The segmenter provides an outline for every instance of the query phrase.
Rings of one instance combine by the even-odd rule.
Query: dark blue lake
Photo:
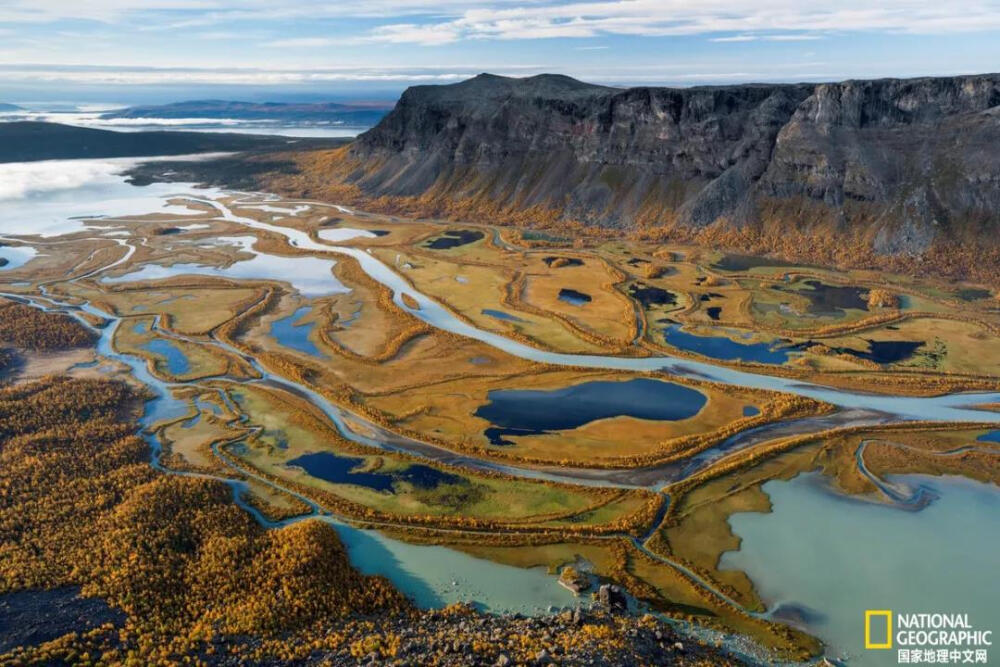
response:
[[[638,378],[626,381],[592,381],[554,390],[495,390],[488,393],[489,402],[479,407],[474,415],[489,421],[493,426],[484,432],[493,445],[513,444],[502,436],[508,435],[536,435],[555,430],[573,429],[599,419],[626,416],[642,419],[675,421],[692,417],[700,411],[707,399],[701,392],[675,383],[645,378]]]
[[[1000,443],[1000,430],[996,430],[984,434],[978,437],[977,441],[983,442],[987,442]]]
[[[442,484],[455,484],[465,482],[464,478],[421,464],[414,464],[404,469],[387,472],[374,471],[370,472],[354,470],[365,461],[360,458],[341,456],[328,452],[319,452],[301,455],[286,464],[301,467],[308,475],[333,483],[363,486],[378,491],[394,492],[393,485],[397,482],[407,482],[418,488],[432,489]]]
[[[663,329],[664,337],[667,343],[680,349],[701,354],[714,359],[725,360],[736,360],[769,364],[782,364],[788,361],[790,350],[776,347],[770,343],[741,343],[724,336],[700,336],[683,331],[679,324],[672,324]]]
[[[589,295],[570,288],[562,288],[558,295],[558,299],[576,306],[583,306],[591,302],[592,297]]]
[[[484,238],[484,233],[476,230],[449,230],[440,236],[427,242],[424,247],[432,249],[448,249],[464,245],[475,242]]]
[[[156,355],[165,359],[169,373],[176,375],[183,375],[190,371],[190,365],[188,360],[181,350],[171,341],[160,338],[155,338],[141,346],[142,348],[151,352]]]
[[[311,306],[302,306],[291,315],[273,322],[270,331],[271,335],[283,345],[319,358],[324,358],[325,356],[308,337],[315,326],[315,322],[303,323],[299,321],[311,311]]]

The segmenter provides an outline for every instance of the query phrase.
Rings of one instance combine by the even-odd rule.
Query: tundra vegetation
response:
[[[9,664],[56,661],[163,662],[230,652],[247,660],[405,660],[415,641],[423,643],[426,663],[469,657],[529,661],[542,651],[597,658],[636,648],[622,637],[653,637],[650,650],[668,650],[673,631],[651,618],[599,614],[561,623],[557,642],[543,626],[509,619],[499,644],[476,630],[494,622],[467,608],[420,612],[385,579],[357,573],[323,512],[408,542],[444,545],[512,566],[546,568],[586,599],[592,582],[619,584],[653,613],[752,638],[776,659],[803,659],[821,650],[818,641],[798,629],[755,616],[764,604],[744,573],[717,569],[720,554],[739,545],[725,521],[732,512],[769,509],[761,483],[819,469],[839,491],[888,502],[870,476],[912,472],[959,475],[997,483],[996,448],[974,444],[989,426],[917,423],[793,432],[710,456],[720,444],[747,431],[831,414],[832,406],[797,396],[667,375],[559,366],[519,358],[484,343],[433,327],[410,311],[418,306],[371,279],[352,257],[340,255],[317,279],[343,288],[307,295],[287,281],[185,274],[140,281],[117,280],[146,265],[232,267],[250,256],[218,237],[255,235],[254,252],[298,258],[316,253],[287,244],[279,234],[240,227],[203,204],[189,203],[198,227],[157,235],[171,221],[153,215],[129,220],[131,233],[146,240],[129,257],[82,232],[73,244],[49,244],[46,256],[5,274],[0,319],[5,385],[0,391],[2,593],[73,587],[123,613],[124,618],[6,654]],[[363,249],[464,322],[544,351],[646,357],[668,354],[773,375],[878,392],[921,395],[969,389],[996,389],[1000,372],[1000,312],[971,297],[981,287],[863,270],[845,271],[728,255],[710,247],[583,235],[573,242],[480,225],[401,219],[307,203],[226,199],[237,214],[317,235],[333,227],[379,231],[337,243]],[[638,380],[672,383],[700,404],[677,420],[618,412],[554,427],[507,430],[497,445],[484,409],[504,391],[538,397],[597,382],[601,387]],[[160,450],[141,436],[136,420],[150,397],[124,364],[108,359],[85,365],[67,352],[92,348],[101,333],[117,352],[139,359],[187,411],[147,426]],[[666,327],[733,346],[756,344],[789,352],[784,363],[718,358],[667,342]],[[661,485],[579,483],[653,469],[680,470],[700,454],[705,463]],[[296,314],[305,347],[276,338],[274,324]],[[696,643],[672,657],[681,664],[725,659]],[[52,376],[28,375],[17,359],[49,355]],[[284,527],[266,528],[235,503],[230,483],[238,485],[241,501]],[[587,295],[575,303],[559,298],[564,289]]]

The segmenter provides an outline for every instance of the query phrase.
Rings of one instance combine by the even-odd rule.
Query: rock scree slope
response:
[[[709,239],[741,239],[758,252],[781,251],[784,243],[802,249],[802,238],[816,246],[820,259],[842,259],[847,252],[888,257],[922,257],[954,266],[997,259],[1000,197],[1000,74],[912,79],[851,80],[837,83],[761,84],[684,88],[614,88],[589,84],[556,74],[519,79],[483,74],[459,84],[409,87],[389,115],[350,145],[342,178],[370,197],[411,198],[444,210],[455,201],[476,201],[501,214],[532,210],[592,226],[660,231]]]

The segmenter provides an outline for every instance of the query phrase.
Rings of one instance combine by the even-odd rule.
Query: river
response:
[[[432,299],[414,289],[404,278],[363,249],[314,240],[305,232],[240,216],[222,200],[226,193],[176,184],[134,189],[115,175],[124,162],[85,161],[50,166],[23,178],[21,191],[0,199],[0,207],[15,214],[0,223],[0,233],[31,244],[33,233],[48,237],[85,231],[101,238],[127,228],[111,220],[87,221],[87,217],[134,215],[151,212],[182,215],[191,213],[166,201],[179,194],[214,207],[219,217],[246,227],[280,234],[296,249],[309,252],[325,267],[331,292],[341,287],[329,273],[329,260],[345,255],[355,258],[367,275],[392,290],[396,304],[434,327],[480,341],[515,356],[548,364],[640,371],[660,371],[669,375],[700,378],[727,384],[793,393],[832,403],[841,409],[836,415],[813,419],[802,425],[816,430],[828,424],[867,423],[906,419],[1000,422],[1000,414],[972,409],[975,404],[1000,402],[1000,394],[959,394],[922,398],[855,392],[669,356],[643,358],[563,354],[544,351],[470,325]],[[331,522],[344,538],[354,562],[363,571],[384,574],[419,603],[430,606],[471,597],[493,611],[534,611],[573,604],[573,599],[544,572],[506,567],[441,547],[420,547],[393,540],[375,531],[357,529],[311,505],[320,519]],[[374,437],[359,436],[343,424],[345,412],[311,389],[272,374],[254,363],[263,381],[304,396],[326,413],[342,433],[365,444],[406,451],[445,462],[525,476],[589,484],[618,484],[653,488],[695,472],[725,453],[781,433],[789,423],[738,436],[685,464],[634,471],[600,471],[571,469],[530,469],[481,461],[392,434],[372,424]],[[781,535],[794,542],[806,512],[800,511],[799,503],[837,519],[836,505],[828,495],[783,501],[781,488],[770,483],[765,487],[777,500],[766,540],[747,535],[747,552],[727,556],[727,562],[747,568],[770,601],[792,600],[811,604],[819,596],[791,576],[793,570],[774,566],[774,551],[755,552],[752,547],[762,542],[782,544]],[[110,345],[118,320],[86,304],[83,309],[110,319],[113,324],[100,330],[99,353],[127,364],[134,376],[156,394],[141,422],[156,453],[159,445],[149,427],[162,420],[186,414],[186,404],[171,397],[170,386],[151,375],[143,360],[116,353]],[[850,524],[829,524],[828,538],[853,547],[852,553],[863,554],[866,531],[854,533]],[[959,492],[946,491],[940,497],[954,500],[937,503],[938,509],[967,506],[970,501]],[[850,610],[833,603],[828,607],[820,606],[837,623],[849,623]],[[895,511],[894,517],[932,517],[923,526],[935,530],[943,520],[928,512],[934,505],[917,514]],[[66,188],[52,188],[44,179],[64,168],[71,175]],[[815,631],[841,649],[844,633],[816,626]],[[136,249],[126,240],[114,239],[125,248],[124,256],[93,275],[126,260]],[[889,554],[889,558],[905,557],[880,544],[870,552]],[[972,544],[977,553],[995,554],[994,545]],[[778,507],[795,506],[796,516],[779,515]],[[780,552],[786,560],[794,559],[795,550],[790,545]],[[240,500],[241,504],[267,525],[273,525]],[[229,481],[239,499],[241,483]],[[323,290],[312,279],[306,290]],[[181,270],[156,272],[156,277],[170,275]],[[30,250],[18,254],[30,263]],[[974,565],[969,572],[981,574],[984,570]],[[734,527],[745,519],[734,516]],[[238,353],[220,341],[212,342]],[[251,250],[255,258],[268,256]],[[771,584],[775,576],[785,584]]]

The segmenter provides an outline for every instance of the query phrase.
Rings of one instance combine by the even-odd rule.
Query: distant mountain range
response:
[[[253,120],[279,120],[285,122],[332,123],[356,126],[373,126],[393,107],[393,102],[357,104],[325,103],[260,103],[214,100],[198,100],[162,105],[137,106],[102,114],[102,119],[131,118],[145,118],[166,119],[189,118]]]
[[[160,156],[210,152],[224,152],[331,147],[342,144],[344,140],[328,139],[297,139],[260,135],[188,132],[132,132],[126,133],[41,122],[0,122],[0,162],[14,162],[59,159]]]
[[[6,112],[19,111],[23,110],[23,108],[13,104],[5,103],[0,103],[0,112]]]

